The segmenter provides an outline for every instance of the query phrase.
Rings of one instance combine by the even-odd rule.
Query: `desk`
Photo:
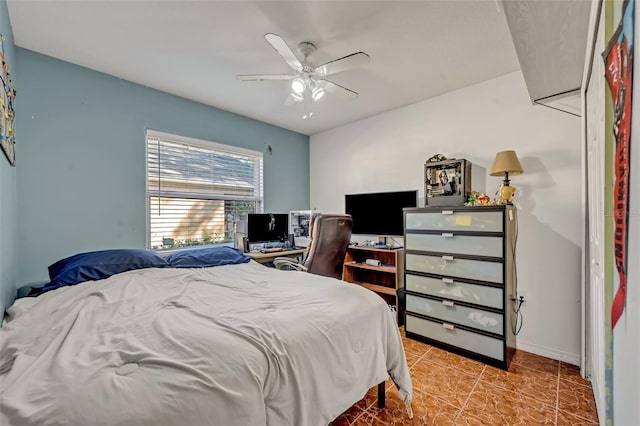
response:
[[[299,259],[299,258],[303,257],[307,250],[306,248],[302,249],[290,250],[285,251],[281,251],[266,253],[262,253],[258,251],[244,253],[248,256],[260,263],[274,262],[272,261],[278,257],[286,257]]]

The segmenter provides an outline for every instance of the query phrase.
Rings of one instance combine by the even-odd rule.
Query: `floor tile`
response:
[[[579,367],[569,364],[562,362],[560,364],[560,380],[570,382],[581,385],[591,387],[591,383],[587,380],[581,377]]]
[[[548,371],[531,369],[515,364],[511,364],[509,371],[502,370],[489,366],[485,368],[480,378],[482,382],[499,387],[517,394],[529,397],[555,407],[557,398],[558,376],[557,371],[553,373]]]
[[[373,420],[363,415],[361,415],[361,416],[355,419],[353,423],[350,424],[350,426],[371,426]]]
[[[414,393],[420,392],[429,395],[435,395],[441,400],[445,401],[459,408],[461,408],[469,395],[479,375],[472,375],[454,368],[443,367],[442,365],[427,361],[424,358],[410,370],[414,389]]]
[[[418,352],[413,352],[405,351],[405,354],[407,362],[408,367],[410,368],[424,356],[425,354],[430,352],[430,349],[429,351],[423,352],[422,353]]]
[[[414,340],[406,338],[402,338],[405,353],[409,354],[413,354],[421,356],[430,351],[432,347],[430,346]]]
[[[358,407],[354,405],[335,419],[335,420],[330,423],[329,426],[348,426],[355,421],[357,417],[363,414],[363,410]]]
[[[398,426],[402,425],[441,426],[453,426],[459,409],[448,403],[433,396],[419,393],[415,394],[412,402],[413,418],[409,418],[404,402],[399,399],[397,392],[393,392],[388,395],[385,408],[379,409],[375,406],[369,408],[361,418],[363,423],[376,426],[391,425]]]
[[[573,383],[561,381],[559,387],[558,406],[559,410],[567,411],[572,413],[581,418],[589,420],[595,417],[597,412],[593,393],[591,388],[586,386],[578,386]]]
[[[455,426],[492,426],[495,424],[490,421],[486,420],[482,420],[470,415],[469,413],[461,412],[455,421]]]
[[[553,425],[555,421],[555,407],[527,397],[506,389],[485,383],[480,381],[475,387],[461,414],[466,414],[493,425],[508,425],[512,426],[521,425]]]
[[[537,369],[545,371],[549,371],[552,370],[556,371],[559,365],[559,361],[547,358],[534,354],[520,350],[516,350],[512,360],[512,364],[516,364],[527,367],[533,369]]]
[[[423,360],[427,360],[448,367],[456,368],[470,374],[479,375],[485,367],[485,364],[458,355],[438,348],[433,347],[423,358]]]
[[[378,393],[377,390],[377,386],[375,386],[370,389],[369,390],[362,399],[354,404],[354,405],[363,410],[365,410],[371,405],[377,402],[377,397]]]
[[[572,413],[561,410],[558,410],[557,419],[557,426],[586,426],[597,425],[599,424],[598,420],[597,415],[591,419],[584,419],[579,417]]]

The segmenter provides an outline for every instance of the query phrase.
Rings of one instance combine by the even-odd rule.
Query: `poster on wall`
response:
[[[14,108],[15,92],[9,71],[8,65],[5,54],[4,43],[4,38],[0,34],[0,59],[1,63],[0,76],[2,83],[2,89],[0,92],[0,145],[10,164],[15,167],[15,137],[14,126],[15,112]]]
[[[613,204],[614,239],[613,243],[615,272],[613,288],[614,292],[611,310],[611,329],[614,329],[625,309],[627,288],[629,199],[630,167],[632,94],[634,45],[634,0],[625,0],[620,24],[613,35],[603,55],[605,62],[605,78],[610,89],[613,107],[614,163]]]

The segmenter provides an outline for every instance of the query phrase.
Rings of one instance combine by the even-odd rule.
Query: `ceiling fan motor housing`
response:
[[[316,46],[313,43],[309,42],[300,42],[297,47],[298,52],[306,59],[309,56],[316,50]]]

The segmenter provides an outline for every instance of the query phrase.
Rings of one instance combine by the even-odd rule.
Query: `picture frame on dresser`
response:
[[[515,206],[504,206],[482,207],[453,207],[433,206],[404,209],[405,264],[405,336],[507,370],[516,346],[515,335],[512,330],[515,319],[511,298],[515,295]]]

